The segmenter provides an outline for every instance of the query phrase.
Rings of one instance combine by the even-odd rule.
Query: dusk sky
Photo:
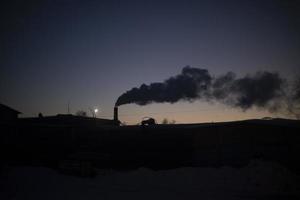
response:
[[[260,0],[230,1],[200,0],[190,1],[186,0],[154,1],[139,0],[134,1],[68,0],[10,0],[5,3],[1,2],[0,65],[0,102],[21,111],[23,117],[37,116],[40,111],[44,115],[55,115],[59,113],[67,113],[67,106],[69,101],[72,114],[81,109],[86,111],[90,108],[99,108],[98,117],[112,118],[114,104],[121,94],[144,83],[161,82],[181,72],[182,68],[188,65],[192,67],[208,69],[211,74],[216,76],[231,71],[241,76],[265,70],[278,72],[287,79],[291,79],[300,72],[300,1]],[[246,112],[218,103],[208,103],[200,100],[191,103],[182,101],[173,104],[163,103],[155,103],[143,106],[131,104],[119,106],[119,119],[130,124],[138,123],[145,116],[152,116],[160,122],[164,117],[179,123],[225,121],[272,116],[283,116],[279,113],[274,114],[252,108]]]

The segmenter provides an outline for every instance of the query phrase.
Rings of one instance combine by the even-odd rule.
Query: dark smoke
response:
[[[183,68],[181,73],[178,75],[170,78],[161,83],[152,83],[149,85],[143,84],[138,88],[134,88],[126,92],[119,97],[116,103],[116,106],[133,103],[140,105],[144,105],[155,102],[160,103],[174,103],[183,100],[188,101],[192,101],[200,99],[207,101],[219,101],[231,106],[240,108],[246,110],[252,107],[271,109],[271,105],[278,105],[271,102],[275,102],[282,97],[282,92],[284,81],[278,74],[264,71],[252,75],[248,75],[242,78],[236,78],[236,75],[232,72],[228,72],[227,74],[213,78],[206,69],[193,68],[188,66]]]
[[[296,79],[294,84],[293,87],[294,94],[293,95],[293,100],[299,103],[300,103],[300,77],[296,77],[298,78]]]
[[[234,84],[235,78],[236,80],[236,75],[232,72],[228,72],[228,73],[219,77],[215,79],[213,84],[212,87],[212,93],[211,97],[224,102],[225,103],[232,104],[230,98],[230,93],[232,92],[232,88]]]
[[[204,97],[210,86],[212,78],[209,74],[207,70],[204,69],[192,68],[188,66],[183,68],[181,74],[170,78],[161,83],[152,83],[149,85],[143,84],[138,88],[134,88],[126,92],[119,97],[116,103],[116,107],[117,106],[125,104],[134,103],[140,105],[145,105],[153,102],[164,103],[162,102],[174,103],[180,100],[184,100],[191,101]]]
[[[265,72],[258,72],[252,76],[248,75],[243,78],[233,80],[233,75],[230,75],[229,81],[224,84],[225,90],[222,91],[230,95],[235,97],[230,99],[229,98],[225,98],[229,104],[234,105],[232,106],[243,108],[241,109],[246,110],[254,106],[261,108],[266,108],[271,109],[270,104],[282,97],[282,87],[285,81],[280,77],[278,73],[272,73],[263,71]],[[272,110],[276,110],[276,108],[272,108]]]
[[[290,93],[286,95],[286,102],[288,114],[295,117],[295,118],[300,119],[300,76],[298,76],[292,85]]]

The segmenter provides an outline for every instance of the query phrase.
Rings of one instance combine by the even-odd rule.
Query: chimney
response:
[[[114,108],[114,121],[118,121],[118,108],[116,105]]]

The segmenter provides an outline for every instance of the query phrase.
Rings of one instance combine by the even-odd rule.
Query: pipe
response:
[[[118,121],[118,108],[116,105],[114,108],[114,121]]]

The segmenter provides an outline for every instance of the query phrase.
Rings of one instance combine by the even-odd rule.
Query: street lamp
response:
[[[94,111],[94,116],[96,119],[96,116],[98,112],[98,108],[95,108]]]

